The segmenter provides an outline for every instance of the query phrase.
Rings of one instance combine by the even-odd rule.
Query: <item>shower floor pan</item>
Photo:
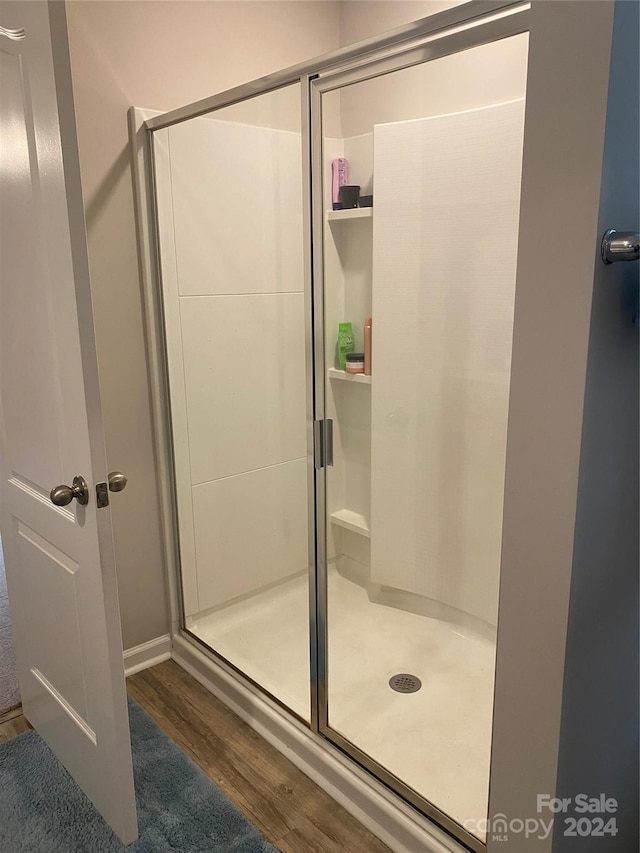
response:
[[[459,823],[486,818],[487,809],[495,649],[494,642],[448,622],[371,602],[363,588],[343,577],[332,567],[329,571],[328,632],[329,636],[328,685],[330,726]],[[189,623],[190,631],[303,718],[309,720],[309,678],[307,577],[301,576]],[[421,680],[422,688],[414,693],[398,693],[390,687],[389,680],[399,673],[409,673]]]

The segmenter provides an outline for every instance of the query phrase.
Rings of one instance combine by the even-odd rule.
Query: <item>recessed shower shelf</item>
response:
[[[364,207],[362,208],[357,208],[327,211],[326,215],[327,221],[340,221],[358,219],[373,218],[373,207]]]
[[[359,374],[352,374],[345,371],[330,367],[328,372],[331,379],[335,379],[353,383],[371,385],[372,376],[358,373]]]
[[[346,529],[364,536],[370,539],[370,533],[369,522],[363,515],[347,509],[342,509],[330,514],[331,522]]]

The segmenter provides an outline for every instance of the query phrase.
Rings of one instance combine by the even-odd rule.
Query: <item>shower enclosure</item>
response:
[[[181,630],[243,680],[265,694],[472,850],[484,848],[489,781],[495,653],[528,43],[528,5],[499,3],[451,10],[396,34],[148,121],[158,264],[157,313],[165,374],[172,545],[179,575]],[[355,351],[363,351],[366,318],[372,318],[371,372],[346,373],[337,347],[339,323],[352,323]],[[332,160],[346,158],[350,183],[373,205],[334,210]]]

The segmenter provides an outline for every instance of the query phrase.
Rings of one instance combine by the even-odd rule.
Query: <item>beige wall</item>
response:
[[[340,3],[340,41],[343,46],[378,35],[386,31],[434,14],[461,4],[464,0],[346,0]]]
[[[158,486],[156,479],[140,284],[139,278],[126,113],[131,105],[165,111],[332,50],[339,46],[339,4],[332,2],[154,2],[100,2],[73,0],[67,3],[69,35],[85,206],[108,461],[110,468],[123,470],[130,480],[126,491],[112,501],[124,644],[126,649],[168,632],[168,608],[161,543]]]

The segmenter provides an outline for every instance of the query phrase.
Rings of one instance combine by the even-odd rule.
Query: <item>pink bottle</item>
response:
[[[371,375],[372,343],[372,318],[370,317],[365,320],[364,329],[364,375]]]
[[[334,210],[343,207],[339,202],[339,191],[340,187],[348,184],[348,164],[346,158],[335,158],[332,162],[332,206]]]

